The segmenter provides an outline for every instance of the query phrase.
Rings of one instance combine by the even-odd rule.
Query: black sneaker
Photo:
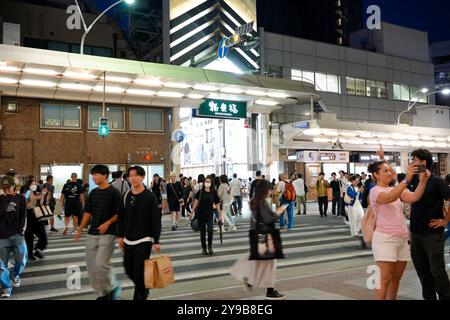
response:
[[[58,230],[53,227],[49,230],[52,232],[58,232]]]
[[[41,250],[37,249],[34,251],[34,255],[33,253],[34,257],[35,257],[39,259],[43,259],[44,257],[42,254]]]
[[[212,256],[214,253],[212,247],[209,247],[208,250],[210,256]]]
[[[266,296],[266,300],[283,300],[287,297],[286,296],[282,294],[275,290],[271,293],[267,293]]]
[[[30,255],[29,257],[28,255],[28,261],[36,261],[37,259],[34,255]]]
[[[175,231],[177,229],[176,225],[173,225],[172,227],[172,231]]]
[[[202,254],[206,256],[207,255],[209,255],[206,249],[203,249],[202,252]]]

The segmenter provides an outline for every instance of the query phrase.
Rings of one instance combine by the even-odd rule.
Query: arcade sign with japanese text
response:
[[[297,161],[301,162],[310,163],[349,163],[349,151],[298,151],[297,154]]]
[[[238,101],[217,100],[213,99],[206,99],[199,107],[198,115],[203,117],[222,118],[247,118],[247,107],[246,102]]]

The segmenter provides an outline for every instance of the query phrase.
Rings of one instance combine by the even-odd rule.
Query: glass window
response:
[[[302,76],[303,80],[307,82],[314,83],[315,83],[315,76],[314,72],[303,71]]]
[[[162,110],[147,110],[147,130],[150,131],[162,131],[164,130],[163,119],[163,114]]]
[[[49,43],[48,41],[48,49],[50,50],[66,52],[69,52],[69,44],[65,43],[57,42],[50,41]]]
[[[362,79],[355,79],[356,95],[361,96],[366,96],[366,81]]]
[[[108,125],[110,130],[125,130],[125,123],[124,119],[125,113],[125,109],[121,107],[106,107],[106,116],[108,119]],[[89,106],[88,110],[89,114],[89,129],[94,130],[98,128],[99,122],[98,124],[99,118],[103,116],[103,111],[101,106]]]
[[[74,129],[81,129],[81,106],[71,105],[47,104],[41,104],[41,128],[51,128]]]
[[[347,94],[350,95],[355,95],[356,93],[356,88],[355,79],[353,78],[348,77],[346,78],[347,88]]]
[[[408,85],[396,84],[394,84],[394,99],[397,100],[409,101],[410,97],[410,89]]]
[[[144,109],[130,109],[131,124],[131,128],[129,129],[136,131],[146,131],[146,110]]]
[[[163,110],[142,109],[134,108],[130,108],[131,128],[132,131],[164,131],[164,125]]]
[[[416,101],[420,103],[428,103],[428,98],[426,92],[425,94],[420,91],[419,88],[415,87],[410,87],[410,98],[412,101]]]
[[[213,129],[207,129],[206,132],[206,143],[212,143],[213,141],[212,136],[213,138]]]
[[[108,48],[104,48],[94,47],[92,49],[92,54],[96,56],[112,57],[112,50]]]
[[[316,90],[321,91],[327,91],[327,78],[326,74],[317,73],[315,74],[316,82]]]
[[[340,93],[339,82],[339,77],[335,75],[327,75],[327,91],[331,92]]]
[[[372,97],[382,98],[386,98],[386,86],[385,82],[379,81],[374,81],[368,80],[367,83],[367,96]]]

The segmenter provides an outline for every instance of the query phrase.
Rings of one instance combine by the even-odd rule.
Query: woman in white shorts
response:
[[[405,218],[401,201],[408,203],[413,203],[419,200],[422,196],[430,174],[429,172],[419,174],[420,178],[420,182],[414,193],[410,192],[407,187],[413,178],[418,172],[418,167],[409,165],[406,178],[395,187],[389,187],[389,185],[396,177],[391,167],[384,161],[380,161],[372,164],[368,168],[376,182],[376,186],[372,188],[369,195],[371,205],[376,216],[376,227],[372,241],[372,248],[374,257],[380,272],[380,283],[376,296],[377,300],[396,300],[400,282],[407,264],[411,260],[410,253],[410,249],[408,241],[409,236]]]

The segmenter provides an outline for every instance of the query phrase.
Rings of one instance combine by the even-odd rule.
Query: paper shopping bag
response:
[[[146,288],[150,289],[159,288],[164,288],[175,282],[172,260],[170,256],[164,255],[160,256],[146,260],[144,268],[144,276]]]

